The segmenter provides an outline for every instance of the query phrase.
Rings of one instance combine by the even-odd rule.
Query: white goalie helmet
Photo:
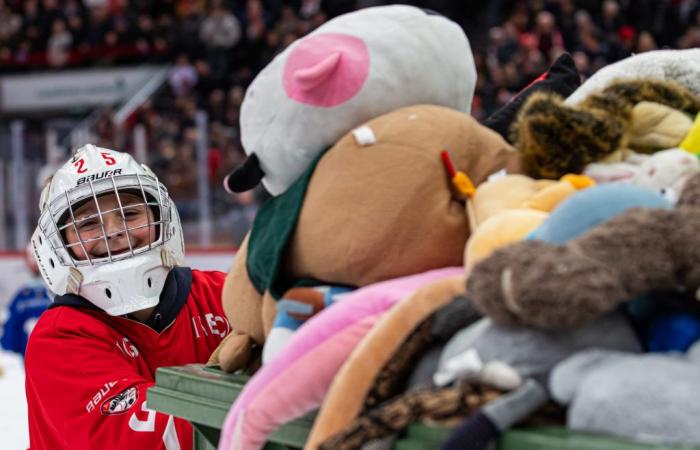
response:
[[[130,155],[89,144],[78,149],[70,160],[59,169],[47,183],[41,195],[39,223],[31,239],[31,245],[42,276],[51,291],[59,295],[73,294],[80,295],[112,316],[123,315],[157,305],[167,276],[171,268],[182,263],[184,259],[184,245],[181,226],[176,207],[169,197],[166,189],[148,167],[135,161]]]

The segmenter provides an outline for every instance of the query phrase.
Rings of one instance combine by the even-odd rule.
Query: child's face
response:
[[[144,202],[142,198],[132,194],[120,193],[119,198],[113,193],[100,196],[97,200],[102,217],[102,227],[98,213],[98,208],[93,199],[89,201],[75,210],[73,214],[75,218],[75,226],[70,226],[65,229],[65,239],[75,258],[79,260],[86,260],[88,254],[91,259],[108,257],[107,247],[103,234],[103,227],[112,256],[130,251],[129,238],[133,249],[140,248],[154,242],[156,235],[153,212]],[[119,200],[121,200],[124,218],[120,212]],[[83,245],[78,244],[82,239]]]

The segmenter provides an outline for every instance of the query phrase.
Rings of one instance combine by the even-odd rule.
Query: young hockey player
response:
[[[41,273],[49,289],[57,294],[51,307],[42,315],[30,337],[26,355],[26,389],[29,417],[30,446],[32,450],[125,449],[192,449],[192,429],[187,421],[150,410],[146,401],[146,391],[153,383],[157,367],[205,362],[230,329],[221,305],[221,292],[225,275],[221,272],[203,272],[183,267],[184,245],[178,213],[165,188],[145,165],[137,163],[130,155],[86,144],[48,180],[40,201],[41,215],[31,243]]]

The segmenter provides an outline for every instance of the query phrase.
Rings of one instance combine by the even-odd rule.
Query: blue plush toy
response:
[[[667,199],[649,189],[632,185],[612,183],[596,186],[574,193],[554,210],[541,226],[530,233],[527,238],[543,241],[552,244],[562,244],[575,238],[599,224],[621,213],[630,208],[639,207],[671,209],[672,205]]]
[[[334,303],[353,290],[352,288],[343,286],[310,286],[308,287],[296,287],[287,291],[277,303],[277,314],[271,330],[266,340],[262,356],[263,364],[268,362],[281,350],[292,335],[306,320]]]

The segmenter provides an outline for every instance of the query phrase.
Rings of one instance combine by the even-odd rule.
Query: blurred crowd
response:
[[[167,86],[129,117],[123,130],[116,130],[109,109],[97,120],[96,129],[101,144],[108,147],[133,148],[130,131],[138,124],[145,125],[150,164],[171,190],[185,221],[197,218],[197,173],[193,171],[198,132],[196,126],[196,111],[206,111],[208,118],[208,168],[215,216],[234,231],[234,240],[238,243],[265,194],[261,189],[232,198],[220,189],[222,177],[241,162],[244,155],[239,138],[239,112],[246,88],[257,72],[289,44],[334,16],[362,7],[394,3],[368,0],[35,0],[0,0],[0,65],[3,73],[148,63],[172,63]],[[700,47],[700,0],[489,0],[431,0],[401,2],[435,10],[462,24],[471,42],[479,75],[472,112],[479,120],[489,115],[544,71],[561,52],[571,52],[582,76],[587,77],[603,66],[630,55],[659,48]]]

